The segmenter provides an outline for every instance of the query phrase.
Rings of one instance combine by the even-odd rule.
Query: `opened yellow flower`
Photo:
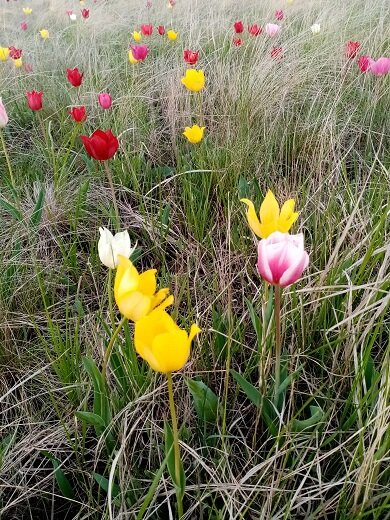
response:
[[[25,7],[22,9],[24,14],[26,15],[30,15],[32,12],[32,8],[28,7]]]
[[[157,293],[156,274],[156,269],[148,270],[140,274],[129,259],[118,254],[118,266],[115,279],[114,288],[114,296],[119,309],[122,315],[135,322],[145,316],[156,308],[163,309],[172,304],[174,299],[172,295],[169,295],[169,289],[160,289]]]
[[[135,64],[138,63],[138,60],[135,59],[133,55],[131,48],[128,52],[128,57],[129,61],[131,64]]]
[[[7,47],[0,47],[0,61],[6,61],[8,56],[9,56],[9,48]]]
[[[23,58],[18,58],[13,60],[14,64],[15,67],[17,68],[21,68],[23,64],[22,59]]]
[[[49,38],[49,31],[47,29],[43,29],[39,31],[40,33],[40,35],[42,39],[45,39]]]
[[[187,69],[185,76],[181,80],[182,84],[189,90],[195,92],[199,92],[204,88],[205,84],[205,79],[203,70]]]
[[[198,125],[194,125],[191,127],[186,127],[184,132],[183,133],[183,134],[187,139],[190,143],[195,144],[199,143],[203,138],[204,134],[205,127],[199,127]]]
[[[192,324],[189,334],[184,330],[179,328],[172,318],[164,310],[155,310],[135,323],[134,342],[136,351],[150,366],[154,371],[165,373],[180,370],[188,360],[190,353],[191,343],[194,338],[200,331],[199,326]]]
[[[269,190],[260,208],[260,221],[257,215],[253,202],[248,199],[241,199],[241,202],[245,203],[248,207],[247,212],[247,217],[250,228],[259,238],[266,238],[271,234],[276,231],[287,233],[295,221],[297,220],[299,213],[294,212],[295,203],[295,199],[290,199],[285,202],[280,210],[279,204],[271,190]]]
[[[166,33],[169,40],[174,41],[177,39],[178,35],[178,33],[176,33],[176,32],[172,30],[168,30],[167,33]]]
[[[134,31],[132,34],[133,39],[137,42],[141,41],[142,37],[141,32],[137,31]]]

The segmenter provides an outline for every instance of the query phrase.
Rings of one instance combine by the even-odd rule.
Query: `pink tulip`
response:
[[[280,26],[276,24],[271,23],[267,23],[265,27],[265,30],[268,36],[270,37],[274,37],[280,30]]]
[[[268,282],[273,285],[277,285],[282,287],[286,287],[293,284],[301,277],[303,272],[309,264],[309,257],[304,248],[304,239],[303,234],[292,235],[276,231],[267,238],[259,241],[258,248],[258,261],[257,266],[259,274]]]
[[[8,121],[8,116],[5,108],[2,102],[1,96],[0,98],[0,129],[5,127],[7,125]]]
[[[106,93],[101,93],[100,95],[99,93],[98,99],[100,106],[104,109],[108,109],[111,107],[112,103],[112,98],[110,94]]]
[[[284,14],[283,10],[276,10],[275,13],[275,18],[280,21],[284,19]]]
[[[130,47],[134,58],[138,61],[142,61],[145,60],[148,54],[149,50],[147,46],[145,45],[131,45]]]
[[[370,67],[370,71],[376,76],[383,76],[387,74],[390,70],[390,58],[385,57],[381,57],[377,60],[371,60]]]
[[[20,26],[21,30],[25,31],[26,29],[27,31],[28,25],[25,21],[24,21],[20,23]]]

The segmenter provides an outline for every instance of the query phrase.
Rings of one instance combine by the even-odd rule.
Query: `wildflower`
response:
[[[22,54],[22,50],[20,49],[15,48],[14,46],[10,46],[9,49],[9,55],[11,59],[16,60],[21,58]]]
[[[248,26],[248,31],[251,35],[256,36],[260,35],[262,32],[262,27],[257,25],[258,24],[253,24]]]
[[[233,38],[232,42],[234,46],[241,46],[242,44],[243,43],[241,38]]]
[[[198,125],[194,125],[191,127],[186,127],[184,132],[183,133],[183,134],[191,144],[196,144],[200,142],[203,139],[205,127],[199,127]]]
[[[20,24],[21,31],[22,30],[24,31],[27,30],[28,26],[28,24],[24,21],[23,20]]]
[[[129,61],[131,64],[135,64],[138,63],[138,60],[135,59],[131,50],[129,50],[128,53],[128,57]]]
[[[32,8],[28,7],[25,7],[22,9],[24,14],[27,15],[31,15],[32,11]]]
[[[361,56],[360,56],[357,62],[361,72],[363,73],[367,72],[370,68],[371,62],[372,61],[370,57],[363,55]]]
[[[8,56],[9,56],[10,52],[8,47],[0,47],[0,61],[6,61]]]
[[[15,68],[21,68],[23,64],[22,59],[23,58],[16,58],[18,59],[14,59],[13,61]],[[25,68],[29,66],[27,65],[26,65]],[[28,71],[27,68],[26,70]]]
[[[137,42],[141,41],[142,37],[141,32],[135,31],[133,31],[132,35],[133,39]]]
[[[42,109],[43,104],[42,100],[43,96],[43,91],[37,92],[34,90],[26,93],[28,105],[30,109],[34,111],[38,111]]]
[[[112,105],[112,98],[110,94],[106,93],[101,93],[100,95],[99,93],[98,99],[100,106],[104,109],[109,109]]]
[[[204,88],[205,84],[205,79],[203,70],[187,69],[185,76],[181,80],[182,84],[189,90],[193,92],[199,92]]]
[[[265,27],[265,30],[267,34],[269,37],[273,37],[277,35],[278,34],[280,30],[280,26],[276,24],[271,23],[267,23]]]
[[[164,35],[165,33],[165,27],[161,25],[159,25],[157,29],[159,34],[160,35]]]
[[[113,134],[111,130],[104,131],[100,130],[96,130],[90,137],[82,135],[80,137],[88,154],[93,158],[100,161],[105,161],[113,157],[117,151],[119,147],[119,143],[117,137]]]
[[[145,60],[148,54],[149,50],[147,46],[145,45],[132,45],[130,46],[133,58],[138,61],[142,61]]]
[[[314,24],[310,27],[311,31],[313,34],[317,34],[320,33],[321,29],[321,27],[319,23],[316,23]]]
[[[177,33],[173,30],[168,30],[167,33],[166,33],[169,40],[174,41],[177,39],[178,35],[178,33]]]
[[[234,24],[234,29],[237,34],[243,33],[244,29],[244,25],[242,21],[236,21]]]
[[[273,47],[271,51],[271,57],[275,59],[280,59],[282,58],[282,54],[283,50],[282,47]]]
[[[69,113],[75,122],[80,123],[85,121],[86,119],[86,110],[85,106],[82,106],[78,107],[73,107],[70,111]]]
[[[382,57],[377,60],[371,60],[370,65],[370,71],[376,76],[383,76],[387,74],[390,70],[390,58],[384,57]]]
[[[49,31],[46,29],[41,29],[39,32],[42,39],[48,39],[49,37]]]
[[[199,56],[199,51],[193,51],[186,49],[188,50],[184,50],[183,57],[184,55],[184,59],[188,64],[192,65],[194,65],[197,63]]]
[[[275,17],[278,21],[282,21],[284,18],[284,14],[283,10],[276,10],[275,13]]]
[[[78,68],[77,67],[73,69],[67,69],[66,73],[67,77],[68,80],[71,85],[75,87],[79,87],[82,83],[84,74],[79,72]]]
[[[134,250],[131,246],[130,238],[128,232],[129,231],[117,232],[114,237],[111,232],[106,227],[99,227],[100,238],[98,244],[98,249],[99,257],[103,265],[111,269],[115,269],[118,265],[118,256],[120,255],[126,258],[129,258]]]
[[[141,25],[141,31],[142,35],[147,36],[148,36],[152,35],[153,29],[153,25],[151,24],[145,24]]]
[[[360,47],[360,42],[348,41],[345,48],[345,54],[348,59],[354,59],[356,56]]]
[[[85,19],[88,19],[89,18],[90,10],[85,8],[81,10],[82,17]]]
[[[4,104],[2,103],[2,99],[0,96],[0,129],[5,127],[8,123],[9,120],[8,117]]]

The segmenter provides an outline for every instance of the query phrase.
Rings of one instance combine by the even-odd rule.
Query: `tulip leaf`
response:
[[[14,206],[13,205],[2,198],[0,198],[0,207],[1,207],[8,213],[16,219],[14,220],[22,221],[23,217],[20,211]]]
[[[105,431],[105,425],[103,419],[98,415],[92,412],[84,411],[76,411],[75,414],[78,418],[87,423],[95,427],[95,429],[101,432]]]
[[[320,407],[316,406],[310,406],[311,415],[308,419],[304,420],[300,420],[294,419],[292,423],[292,427],[293,431],[297,432],[301,432],[312,428],[318,424],[323,418],[324,414]]]
[[[214,392],[204,383],[202,381],[185,378],[186,383],[193,399],[195,409],[199,417],[203,422],[214,423],[216,422],[218,413],[218,398]]]
[[[40,223],[44,206],[45,198],[45,189],[42,187],[37,198],[37,200],[32,214],[30,218],[30,225],[32,226],[36,226]]]
[[[107,493],[108,493],[109,487],[109,480],[103,476],[98,473],[94,472],[93,477],[95,480],[103,490]],[[114,499],[119,495],[121,491],[119,486],[113,482],[111,490],[111,495]]]
[[[61,462],[48,452],[46,451],[42,451],[43,455],[49,459],[52,462],[54,470],[54,475],[62,495],[66,498],[73,499],[74,497],[74,492],[72,487],[68,479],[64,473],[61,468]]]
[[[164,425],[165,439],[165,454],[166,454],[168,470],[175,487],[177,493],[184,497],[185,486],[186,482],[184,470],[183,465],[180,458],[180,471],[179,482],[176,477],[175,462],[174,438],[172,429],[170,425],[166,421]]]

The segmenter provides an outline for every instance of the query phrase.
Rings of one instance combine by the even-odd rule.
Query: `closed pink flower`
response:
[[[275,59],[282,59],[283,55],[282,57],[283,50],[282,47],[273,47],[271,51],[271,57]]]
[[[26,29],[27,31],[28,25],[25,21],[24,21],[20,23],[20,26],[21,30],[25,31]]]
[[[238,46],[237,47],[242,45],[242,43],[243,43],[241,38],[233,38],[232,42],[234,46]]]
[[[307,267],[309,263],[309,257],[307,253],[304,249],[304,239],[303,234],[292,235],[276,231],[267,238],[259,241],[258,248],[258,261],[257,265],[258,271],[264,280],[273,285],[278,285],[282,287],[286,287],[295,283],[301,277],[303,272]]]
[[[82,17],[85,19],[89,18],[89,13],[90,15],[89,9],[85,9],[85,8],[81,10]]]
[[[144,36],[148,36],[152,35],[153,30],[153,26],[150,24],[142,24],[141,27],[141,32]]]
[[[265,27],[266,34],[270,37],[273,37],[277,35],[280,30],[280,26],[278,24],[268,23],[267,23]]]
[[[138,61],[142,61],[145,60],[148,54],[149,50],[147,46],[145,45],[131,45],[130,47],[134,58]]]
[[[4,105],[3,105],[1,97],[0,98],[0,129],[5,127],[7,125],[8,121],[8,116]]]
[[[361,56],[360,56],[357,62],[361,72],[363,73],[367,72],[370,68],[371,62],[372,61],[370,57],[363,55]]]
[[[275,18],[279,21],[283,20],[284,18],[284,14],[283,10],[276,10],[275,13]]]
[[[111,107],[112,103],[112,98],[110,94],[106,93],[101,93],[100,95],[99,93],[98,99],[100,106],[104,109],[108,109]]]
[[[381,57],[377,60],[371,60],[370,67],[370,71],[376,76],[383,76],[387,74],[390,70],[390,58],[385,57]]]

